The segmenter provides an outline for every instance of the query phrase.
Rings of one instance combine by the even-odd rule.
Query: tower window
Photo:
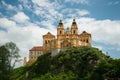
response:
[[[73,32],[75,35],[75,30]]]
[[[45,44],[47,44],[47,41],[45,39]]]
[[[60,30],[60,35],[62,33]]]

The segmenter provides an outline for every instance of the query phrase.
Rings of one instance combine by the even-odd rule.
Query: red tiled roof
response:
[[[31,51],[42,51],[43,50],[43,46],[35,46],[31,49],[29,50]]]

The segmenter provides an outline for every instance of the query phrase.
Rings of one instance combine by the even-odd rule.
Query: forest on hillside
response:
[[[38,60],[31,65],[27,65],[19,68],[17,68],[13,70],[13,74],[11,77],[12,80],[104,80],[108,78],[119,78],[120,76],[120,59],[114,59],[109,56],[104,54],[102,51],[97,48],[91,47],[72,47],[74,48],[70,48],[64,51],[61,51],[57,56],[51,57],[51,53],[46,53],[46,54],[39,57]]]

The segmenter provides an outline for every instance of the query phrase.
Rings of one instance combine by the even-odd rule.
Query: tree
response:
[[[20,57],[18,53],[19,53],[19,49],[16,45],[16,44],[12,42],[9,42],[4,45],[0,46],[0,80],[9,80],[13,69],[15,65],[15,64],[19,57]]]
[[[4,47],[6,46],[0,46],[0,80],[9,80],[9,73],[8,66],[9,68],[8,59],[9,53],[8,55],[9,51]]]
[[[19,49],[16,45],[16,44],[12,42],[9,42],[5,44],[6,49],[9,51],[8,64],[10,65],[9,70],[10,71],[12,71],[15,66],[15,64],[20,56],[19,53]]]

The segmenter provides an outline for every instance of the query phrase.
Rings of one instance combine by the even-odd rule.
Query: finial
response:
[[[73,19],[73,22],[75,22],[75,19]]]
[[[62,20],[60,18],[60,23],[62,23]]]

